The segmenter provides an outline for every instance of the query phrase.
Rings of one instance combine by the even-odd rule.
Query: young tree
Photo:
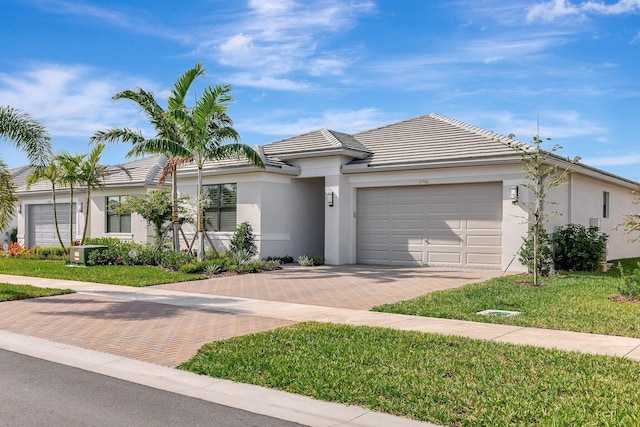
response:
[[[532,240],[533,272],[534,286],[538,286],[541,269],[540,260],[542,242],[539,235],[546,232],[544,226],[552,212],[544,212],[544,204],[551,191],[564,183],[571,172],[570,167],[581,159],[577,157],[572,160],[562,158],[554,153],[561,149],[560,145],[555,145],[549,150],[541,150],[543,141],[538,135],[534,136],[530,145],[519,142],[508,143],[507,145],[516,151],[520,156],[526,181],[521,184],[524,188],[529,189],[533,197],[530,201],[523,204],[529,215],[526,220],[529,226],[529,234]]]
[[[51,186],[54,222],[57,238],[65,254],[67,254],[67,250],[61,236],[59,227],[57,214],[56,187],[60,180],[59,175],[59,168],[57,162],[53,161],[46,167],[36,167],[32,173],[26,178],[26,187],[28,191],[32,185],[33,185],[39,181],[44,180],[49,182]]]
[[[640,213],[631,213],[624,216],[622,222],[616,226],[616,229],[622,228],[626,234],[631,234],[640,231]],[[634,200],[634,204],[640,204],[640,187],[632,191],[635,196]],[[636,236],[629,239],[633,242],[640,240],[640,236]]]
[[[0,139],[6,139],[26,153],[30,163],[35,166],[41,166],[46,164],[51,155],[50,137],[42,125],[26,113],[9,106],[0,106]],[[11,175],[6,164],[0,160],[0,229],[6,228],[14,216],[16,200],[15,195],[15,189]]]
[[[136,213],[142,217],[148,225],[153,225],[156,245],[160,246],[165,231],[164,224],[172,220],[172,209],[173,205],[171,192],[168,190],[153,190],[141,196],[127,196],[125,200],[120,206],[116,208],[116,212],[131,212]]]
[[[71,154],[67,152],[63,152],[53,157],[53,162],[56,163],[59,170],[59,181],[61,185],[68,187],[70,192],[69,211],[69,237],[70,241],[68,245],[73,246],[73,217],[74,219],[73,202],[74,190],[82,181],[80,170],[80,165],[87,155],[82,154]]]

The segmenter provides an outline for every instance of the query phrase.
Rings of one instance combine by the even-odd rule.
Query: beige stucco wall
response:
[[[324,247],[323,192],[323,181],[316,179],[302,179],[287,175],[265,172],[254,172],[237,174],[203,176],[203,185],[233,183],[237,184],[237,224],[248,221],[252,227],[260,257],[289,255],[295,258],[301,255],[323,255]],[[178,178],[180,194],[188,194],[195,200],[197,188],[197,178],[192,176]],[[208,233],[220,252],[228,249],[233,232]],[[189,238],[193,238],[195,228],[186,224],[185,231]]]
[[[108,196],[139,196],[146,193],[147,189],[143,187],[126,187],[124,188],[114,188],[92,191],[90,216],[92,217],[90,223],[90,228],[88,235],[92,237],[112,237],[127,241],[134,241],[140,243],[145,243],[153,241],[153,230],[149,228],[143,218],[135,213],[131,215],[131,233],[107,233],[106,216],[106,201]]]

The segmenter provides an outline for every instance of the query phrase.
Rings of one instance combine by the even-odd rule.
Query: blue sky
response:
[[[110,98],[121,90],[138,87],[153,91],[163,106],[168,89],[179,75],[199,61],[207,68],[207,75],[194,88],[221,83],[232,84],[234,99],[228,110],[244,143],[254,146],[319,128],[354,132],[433,112],[441,114],[527,142],[537,133],[537,116],[541,135],[564,147],[560,154],[583,157],[584,163],[640,181],[640,46],[640,0],[591,1],[573,0],[446,0],[434,1],[412,0],[193,0],[186,2],[159,0],[120,1],[0,0],[3,24],[0,28],[0,104],[21,108],[45,124],[52,135],[53,148],[83,153],[90,151],[87,141],[95,131],[124,126],[142,129],[146,136],[154,135],[136,106],[126,100],[115,102]],[[112,145],[103,153],[103,163],[123,163],[128,146]],[[11,168],[25,163],[24,156],[5,143],[1,157]]]

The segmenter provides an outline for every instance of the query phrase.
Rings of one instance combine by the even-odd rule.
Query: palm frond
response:
[[[7,166],[4,162],[0,161],[0,229],[6,229],[9,225],[15,214],[15,208],[17,200],[15,195],[16,189],[10,172]]]
[[[205,71],[202,67],[201,63],[197,61],[195,67],[185,72],[177,79],[171,92],[171,95],[168,99],[168,110],[178,110],[185,107],[185,99],[189,91],[191,86],[197,77],[204,75]]]
[[[0,138],[5,138],[11,141],[18,148],[25,152],[31,164],[36,165],[42,165],[46,164],[51,156],[51,150],[50,137],[42,124],[26,113],[9,106],[0,106]]]

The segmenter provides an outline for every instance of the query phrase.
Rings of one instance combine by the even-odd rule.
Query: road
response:
[[[63,426],[67,427],[80,426],[191,426],[242,427],[252,426],[269,427],[291,427],[300,425],[156,389],[67,366],[0,349],[0,426]]]

